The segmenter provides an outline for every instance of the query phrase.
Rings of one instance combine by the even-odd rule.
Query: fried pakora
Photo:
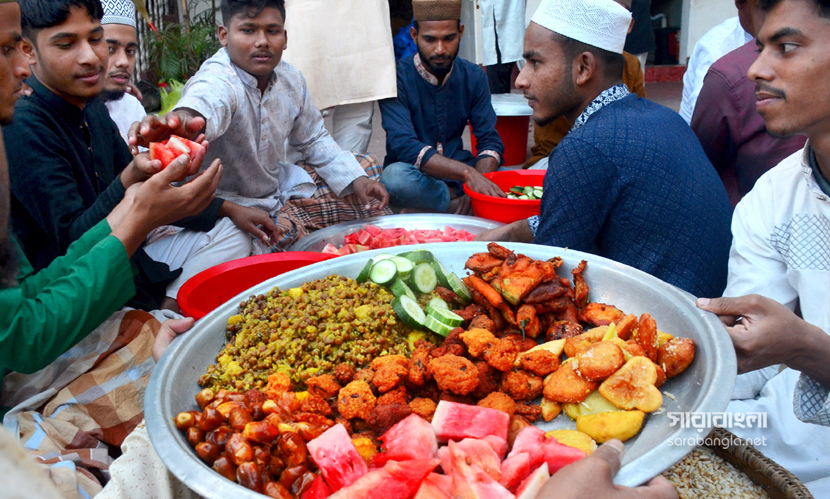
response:
[[[498,340],[491,332],[485,329],[471,328],[460,335],[461,340],[464,341],[470,355],[475,358],[478,358],[482,356],[496,344]]]
[[[306,380],[307,387],[310,394],[318,395],[323,398],[326,399],[333,397],[338,394],[338,393],[342,387],[332,375],[324,375],[313,377]]]
[[[371,412],[366,421],[369,427],[374,431],[376,435],[382,435],[387,432],[390,428],[403,419],[410,415],[413,411],[407,404],[393,404],[377,405]]]
[[[484,358],[487,363],[493,367],[503,372],[507,372],[512,370],[519,352],[512,341],[505,339],[498,339],[484,354]]]
[[[465,395],[471,393],[476,387],[478,383],[478,370],[472,362],[465,358],[450,354],[439,358],[435,358],[431,360],[428,366],[428,371],[439,387],[443,391],[448,391],[458,395]]]
[[[643,349],[646,357],[653,361],[657,361],[657,356],[659,345],[658,334],[656,322],[650,314],[644,312],[640,318],[635,340]]]
[[[346,363],[341,363],[336,366],[333,375],[337,382],[344,386],[354,380],[355,373],[355,369],[350,364]]]
[[[405,361],[405,366],[397,361],[382,363],[376,368],[372,383],[380,393],[385,393],[400,386],[407,377],[409,370],[408,371],[409,360],[402,357]]]
[[[437,405],[434,401],[428,398],[414,398],[409,404],[409,406],[413,412],[424,419],[428,422],[431,422],[436,409]]]
[[[427,368],[430,358],[430,353],[432,349],[427,347],[420,347],[415,349],[412,353],[410,360],[407,381],[412,385],[418,387],[423,386],[428,379],[427,372]]]
[[[529,421],[534,422],[538,420],[542,415],[542,408],[537,405],[530,405],[521,403],[516,405],[515,413],[523,417]]]
[[[486,315],[478,315],[473,318],[470,323],[470,328],[484,329],[492,332],[496,332],[495,322]]]
[[[657,363],[665,372],[665,376],[670,378],[678,375],[684,371],[691,364],[694,359],[695,353],[695,341],[689,338],[674,338],[661,346],[658,350]]]
[[[520,363],[524,369],[538,376],[544,377],[558,369],[560,361],[558,356],[549,351],[540,349],[529,352],[525,355],[521,356]]]
[[[561,320],[554,322],[547,330],[545,335],[546,341],[551,341],[561,339],[565,339],[578,336],[584,332],[582,327],[580,324],[569,321]]]
[[[467,261],[465,264],[465,268],[479,274],[485,273],[489,272],[498,267],[502,266],[504,262],[504,258],[498,258],[487,252],[473,254]]]
[[[315,413],[323,416],[327,416],[331,414],[332,410],[327,400],[316,394],[310,394],[300,402],[300,411],[310,413]]]
[[[485,361],[480,361],[475,363],[476,369],[477,367],[479,380],[475,390],[471,393],[476,399],[481,399],[498,390],[502,376],[502,372],[492,367]]]
[[[609,341],[603,341],[593,344],[586,349],[577,354],[573,363],[576,373],[588,381],[600,381],[605,379],[615,372],[624,364],[625,360],[624,355],[620,347]]]
[[[368,383],[361,381],[353,381],[339,391],[338,396],[338,411],[343,418],[350,419],[357,418],[364,419],[368,418],[372,410],[376,404],[376,399]]]
[[[586,308],[585,307],[588,303],[589,287],[586,282],[583,275],[587,264],[586,260],[582,260],[578,266],[572,272],[574,284],[574,303],[578,309]]]
[[[400,386],[393,390],[387,392],[377,398],[377,406],[391,404],[397,403],[407,405],[407,394],[405,386]]]
[[[609,325],[613,322],[618,323],[622,321],[627,315],[615,307],[607,304],[594,302],[586,305],[579,314],[579,319],[583,322],[587,322],[599,326]]]
[[[599,383],[592,381],[588,381],[579,376],[574,369],[573,362],[569,360],[562,363],[559,369],[548,376],[544,381],[544,388],[543,393],[544,397],[556,402],[565,403],[581,403],[592,392],[597,389]]]
[[[479,406],[498,410],[507,413],[511,418],[515,412],[517,404],[511,397],[501,392],[493,392],[476,404]]]

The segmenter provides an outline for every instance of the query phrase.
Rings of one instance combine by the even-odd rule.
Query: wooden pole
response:
[[[182,17],[184,22],[186,34],[190,34],[191,28],[187,0],[181,0],[182,9],[183,9],[182,13]]]

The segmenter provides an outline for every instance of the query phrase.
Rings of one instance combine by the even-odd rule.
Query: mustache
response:
[[[774,95],[783,99],[786,99],[786,93],[782,90],[775,88],[763,83],[757,83],[756,86],[756,93],[766,93]]]

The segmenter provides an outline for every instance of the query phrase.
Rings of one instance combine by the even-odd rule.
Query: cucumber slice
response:
[[[534,187],[530,186],[525,186],[523,189],[523,193],[527,195],[532,194],[534,189]]]
[[[437,286],[438,280],[433,266],[429,263],[421,263],[414,267],[411,277],[411,281],[416,290],[422,293],[429,293]]]
[[[515,186],[510,188],[510,192],[522,194],[524,193],[524,188],[520,186]]]
[[[396,256],[396,255],[391,254],[384,253],[374,256],[372,260],[376,263],[380,261],[390,259]]]
[[[433,316],[426,316],[425,322],[425,326],[432,331],[437,334],[446,337],[454,328],[447,325],[438,320]]]
[[[436,260],[432,264],[435,271],[438,282],[441,286],[449,289],[450,285],[448,279],[448,275],[450,274],[446,269],[440,262]]]
[[[426,315],[416,301],[405,295],[394,299],[391,304],[393,309],[401,320],[410,327],[415,328],[423,328],[425,324]]]
[[[356,279],[357,282],[360,283],[366,282],[369,278],[370,272],[374,262],[371,258],[365,265],[358,275]]]
[[[451,272],[447,277],[449,284],[450,289],[459,296],[463,303],[463,305],[467,305],[472,302],[472,296],[469,290],[462,280],[458,276]]]
[[[369,278],[376,284],[387,286],[394,282],[398,272],[395,263],[391,260],[383,260],[374,263],[370,271]]]
[[[415,250],[400,254],[399,256],[406,258],[416,264],[423,263],[428,263],[434,261],[435,259],[434,255],[430,251],[426,250]]]
[[[449,310],[449,306],[446,301],[438,297],[436,297],[431,299],[428,303],[426,307],[426,311],[428,316],[432,310],[436,309]]]
[[[404,281],[399,278],[395,280],[395,281],[390,288],[393,294],[397,297],[404,296],[408,296],[412,299],[418,301],[414,293]]]
[[[465,321],[462,317],[449,310],[439,309],[432,309],[428,314],[446,325],[454,328],[459,326]]]
[[[533,193],[535,197],[541,199],[543,195],[543,191],[540,187],[539,189],[534,189]]]
[[[414,267],[413,262],[406,258],[398,256],[393,256],[390,260],[395,263],[398,272],[398,276],[402,279],[407,279],[411,273]]]
[[[530,199],[530,198],[527,194],[519,196],[519,199],[526,200]]]

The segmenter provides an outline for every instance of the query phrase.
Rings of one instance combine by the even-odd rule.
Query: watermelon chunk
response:
[[[497,481],[501,478],[501,472],[500,470],[501,460],[494,450],[487,442],[482,439],[468,439],[457,442],[458,447],[466,453],[469,459],[468,463],[477,465],[487,474]],[[452,462],[448,447],[442,447],[438,453],[438,457],[442,462],[441,464],[445,474],[452,475]]]
[[[351,485],[341,489],[329,498],[331,499],[362,499],[371,498],[394,499],[410,499],[418,490],[425,477],[431,473],[439,463],[439,459],[414,459],[401,462],[393,461],[388,461],[383,468],[373,470],[367,473]]]
[[[368,468],[354,445],[345,428],[342,424],[338,424],[326,430],[323,434],[309,442],[307,446],[312,458],[320,469],[321,473],[333,493],[355,482],[368,472]]]
[[[449,450],[452,467],[451,473],[453,486],[452,495],[453,499],[514,499],[514,495],[486,473],[476,464],[471,462],[470,456],[455,442],[449,441]]]
[[[449,496],[451,496],[452,492],[452,477],[445,474],[430,473],[425,480],[428,480],[440,488],[443,492]]]
[[[414,498],[415,499],[452,499],[451,495],[451,487],[452,483],[451,478],[445,475],[439,475],[431,472],[422,482],[420,487]],[[432,477],[443,477],[449,479],[449,488],[446,489],[436,481],[432,480]]]
[[[518,454],[512,455],[506,459],[501,464],[501,476],[499,483],[509,490],[516,490],[519,485],[531,474],[532,468],[531,456],[528,453],[524,452]]]
[[[381,234],[382,230],[376,226],[374,225],[368,224],[363,226],[366,231],[370,233],[371,236],[375,237]]]
[[[534,426],[528,426],[521,430],[514,441],[512,449],[505,462],[515,455],[523,453],[529,454],[532,468],[539,466],[543,462],[547,462],[550,474],[554,474],[560,469],[586,456],[585,452],[578,449],[560,444],[554,438],[546,436],[544,431]]]
[[[331,254],[339,256],[341,256],[339,251],[335,246],[331,244],[327,244],[323,249],[321,252],[324,253]]]
[[[300,499],[325,499],[331,495],[331,492],[322,476],[318,475],[312,482],[311,487],[301,494]]]
[[[181,151],[172,149],[162,143],[150,143],[149,146],[150,156],[152,160],[159,160],[162,165],[162,169],[165,169],[177,157],[183,154]]]
[[[506,441],[509,421],[508,413],[494,409],[452,402],[441,400],[438,404],[432,420],[432,425],[439,441],[455,440],[459,441],[465,438],[482,438],[488,435],[493,435]]]
[[[486,435],[481,439],[488,443],[493,449],[498,456],[499,460],[503,460],[507,452],[508,445],[506,440],[500,438],[494,435]]]
[[[517,499],[535,499],[545,484],[550,478],[547,463],[544,463],[538,468],[521,484],[516,492]]]
[[[381,452],[374,456],[374,463],[379,466],[383,466],[388,460],[403,461],[410,459],[428,459],[434,457],[438,449],[435,433],[432,425],[416,414],[412,414],[392,426],[384,435],[378,438],[383,442]]]

